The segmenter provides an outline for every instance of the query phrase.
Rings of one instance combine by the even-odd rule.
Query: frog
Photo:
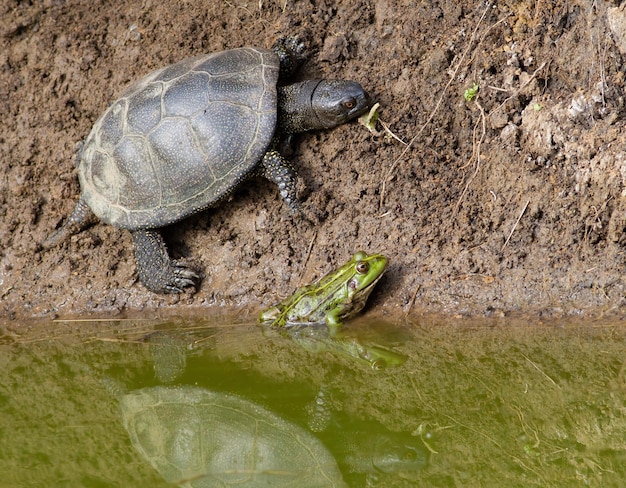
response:
[[[281,328],[293,326],[310,326],[326,324],[331,335],[336,335],[343,325],[344,321],[360,312],[363,308],[374,287],[384,274],[387,264],[387,258],[381,254],[367,254],[363,251],[357,251],[347,263],[324,276],[316,282],[298,289],[294,294],[260,313],[259,318],[260,322],[274,328]]]

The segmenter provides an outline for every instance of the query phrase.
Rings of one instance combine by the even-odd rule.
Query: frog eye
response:
[[[372,369],[377,370],[384,370],[386,367],[386,362],[382,359],[377,359],[373,361],[372,360],[371,365]]]
[[[355,268],[357,273],[361,274],[365,274],[367,273],[369,269],[369,263],[362,261],[357,262],[357,263]]]
[[[343,103],[344,107],[350,110],[351,109],[353,109],[356,105],[356,100],[352,98],[351,99]]]

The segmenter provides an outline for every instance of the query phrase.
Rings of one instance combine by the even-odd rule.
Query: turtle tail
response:
[[[59,229],[45,239],[41,244],[43,249],[48,249],[54,247],[65,240],[70,236],[79,232],[98,221],[98,219],[81,196],[71,214]]]

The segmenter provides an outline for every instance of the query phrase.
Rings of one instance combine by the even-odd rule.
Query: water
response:
[[[278,434],[274,456],[286,457],[303,473],[311,462],[300,461],[293,439],[299,435],[330,472],[338,467],[347,486],[397,487],[412,486],[621,486],[626,476],[625,328],[618,323],[596,322],[550,326],[501,321],[493,323],[431,318],[405,325],[362,320],[350,321],[343,346],[320,335],[286,336],[250,324],[218,317],[199,319],[71,322],[39,325],[0,336],[0,486],[92,487],[171,486],[131,440],[120,404],[127,394],[155,391],[167,396],[180,389],[225,398],[241,399],[236,416],[251,405],[287,426],[286,437]],[[195,435],[179,402],[162,423],[188,437]],[[272,487],[288,476],[283,469],[271,473]],[[391,354],[381,361],[366,357],[369,350]],[[181,452],[190,457],[191,440]]]

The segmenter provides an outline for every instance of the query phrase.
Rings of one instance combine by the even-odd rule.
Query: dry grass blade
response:
[[[522,210],[511,230],[501,250],[501,252],[503,251],[508,244],[515,230],[526,210],[530,202],[530,200],[528,200]]]

